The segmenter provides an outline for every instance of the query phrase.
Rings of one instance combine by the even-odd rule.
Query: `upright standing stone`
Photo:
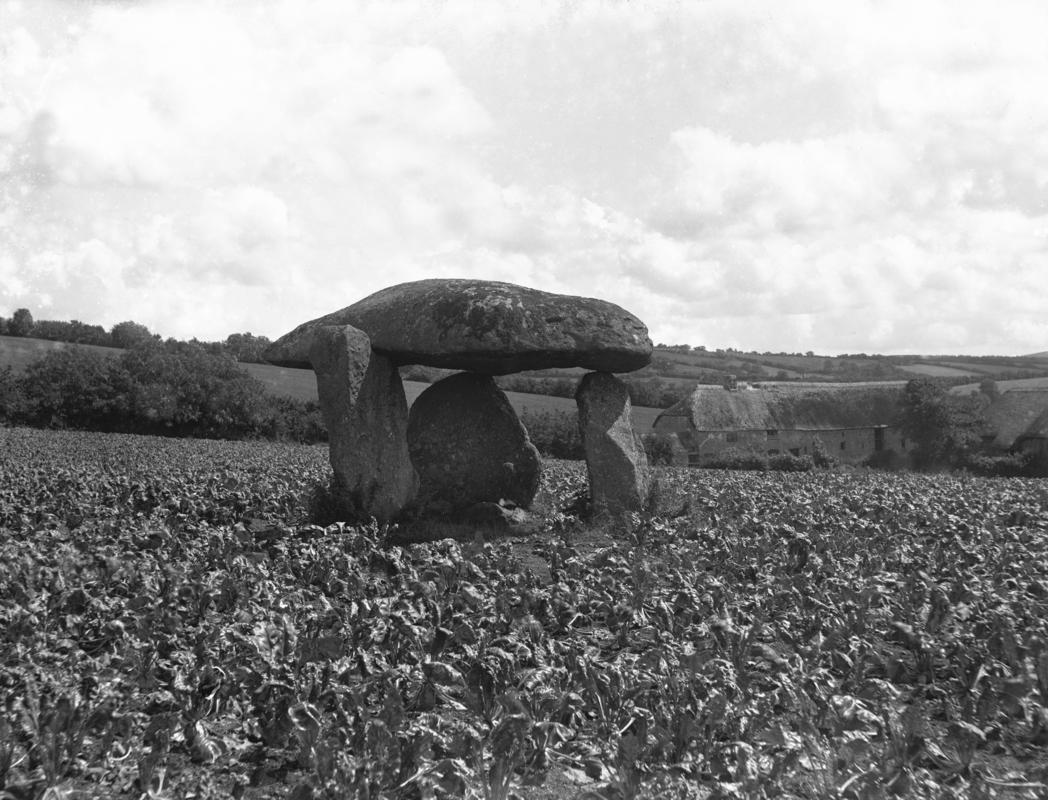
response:
[[[576,393],[580,429],[587,465],[592,505],[595,514],[619,514],[642,509],[648,493],[647,459],[644,450],[635,439],[631,419],[631,405],[626,385],[610,373],[592,372],[584,375]]]
[[[353,326],[323,326],[315,333],[310,351],[310,359],[316,374],[321,409],[328,429],[331,461],[343,502],[348,512],[361,517],[373,516],[383,523],[393,519],[415,498],[418,482],[407,448],[407,405],[402,382],[397,369],[388,358],[372,352],[369,337]]]
[[[412,460],[420,478],[419,503],[421,508],[441,512],[458,512],[478,503],[508,500],[523,508],[529,507],[538,489],[542,460],[505,394],[490,376],[471,373],[458,373],[433,384],[415,400],[410,412],[407,438]]]

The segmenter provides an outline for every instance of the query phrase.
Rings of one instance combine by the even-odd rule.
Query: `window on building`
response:
[[[776,429],[767,429],[767,436],[770,438],[777,437],[778,435],[778,430]]]
[[[790,448],[789,451],[792,455],[796,456],[800,456],[801,454],[801,449],[799,448]]]
[[[728,432],[726,436],[726,441],[730,443],[737,442],[739,437],[737,432]]]
[[[841,441],[840,445],[840,449],[843,450],[847,449],[846,448],[846,441]]]

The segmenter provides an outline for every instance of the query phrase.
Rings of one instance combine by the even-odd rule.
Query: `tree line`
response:
[[[0,370],[0,421],[23,425],[159,435],[210,438],[264,438],[311,442],[327,439],[318,404],[270,395],[263,384],[240,368],[231,355],[211,352],[199,343],[149,340],[138,344],[116,356],[84,348],[52,350],[17,374],[10,367]]]
[[[84,323],[78,320],[35,320],[29,309],[19,308],[8,318],[0,317],[0,335],[124,349],[129,349],[146,343],[162,341],[160,335],[151,332],[147,326],[130,320],[115,324],[108,331],[100,325]],[[189,342],[215,355],[226,355],[241,363],[266,363],[261,354],[272,342],[266,337],[247,332],[231,334],[222,342],[203,342],[193,339]]]

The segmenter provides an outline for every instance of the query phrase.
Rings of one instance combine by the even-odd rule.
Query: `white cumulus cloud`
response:
[[[360,0],[150,0],[143,2],[0,0],[0,315],[26,305],[39,317],[76,318],[108,325],[131,317],[168,336],[218,338],[241,329],[272,336],[395,282],[433,276],[488,277],[617,301],[645,319],[658,341],[790,351],[1025,352],[1046,349],[1044,273],[1048,263],[1048,7],[1036,2],[829,0],[501,4]]]

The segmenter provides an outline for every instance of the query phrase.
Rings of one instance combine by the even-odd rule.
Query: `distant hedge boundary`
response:
[[[211,352],[197,343],[149,341],[128,350],[116,357],[81,348],[53,350],[17,373],[9,367],[0,371],[0,420],[21,425],[157,435],[234,439],[264,438],[309,443],[327,440],[318,404],[270,395],[262,383],[245,372],[231,356]]]

